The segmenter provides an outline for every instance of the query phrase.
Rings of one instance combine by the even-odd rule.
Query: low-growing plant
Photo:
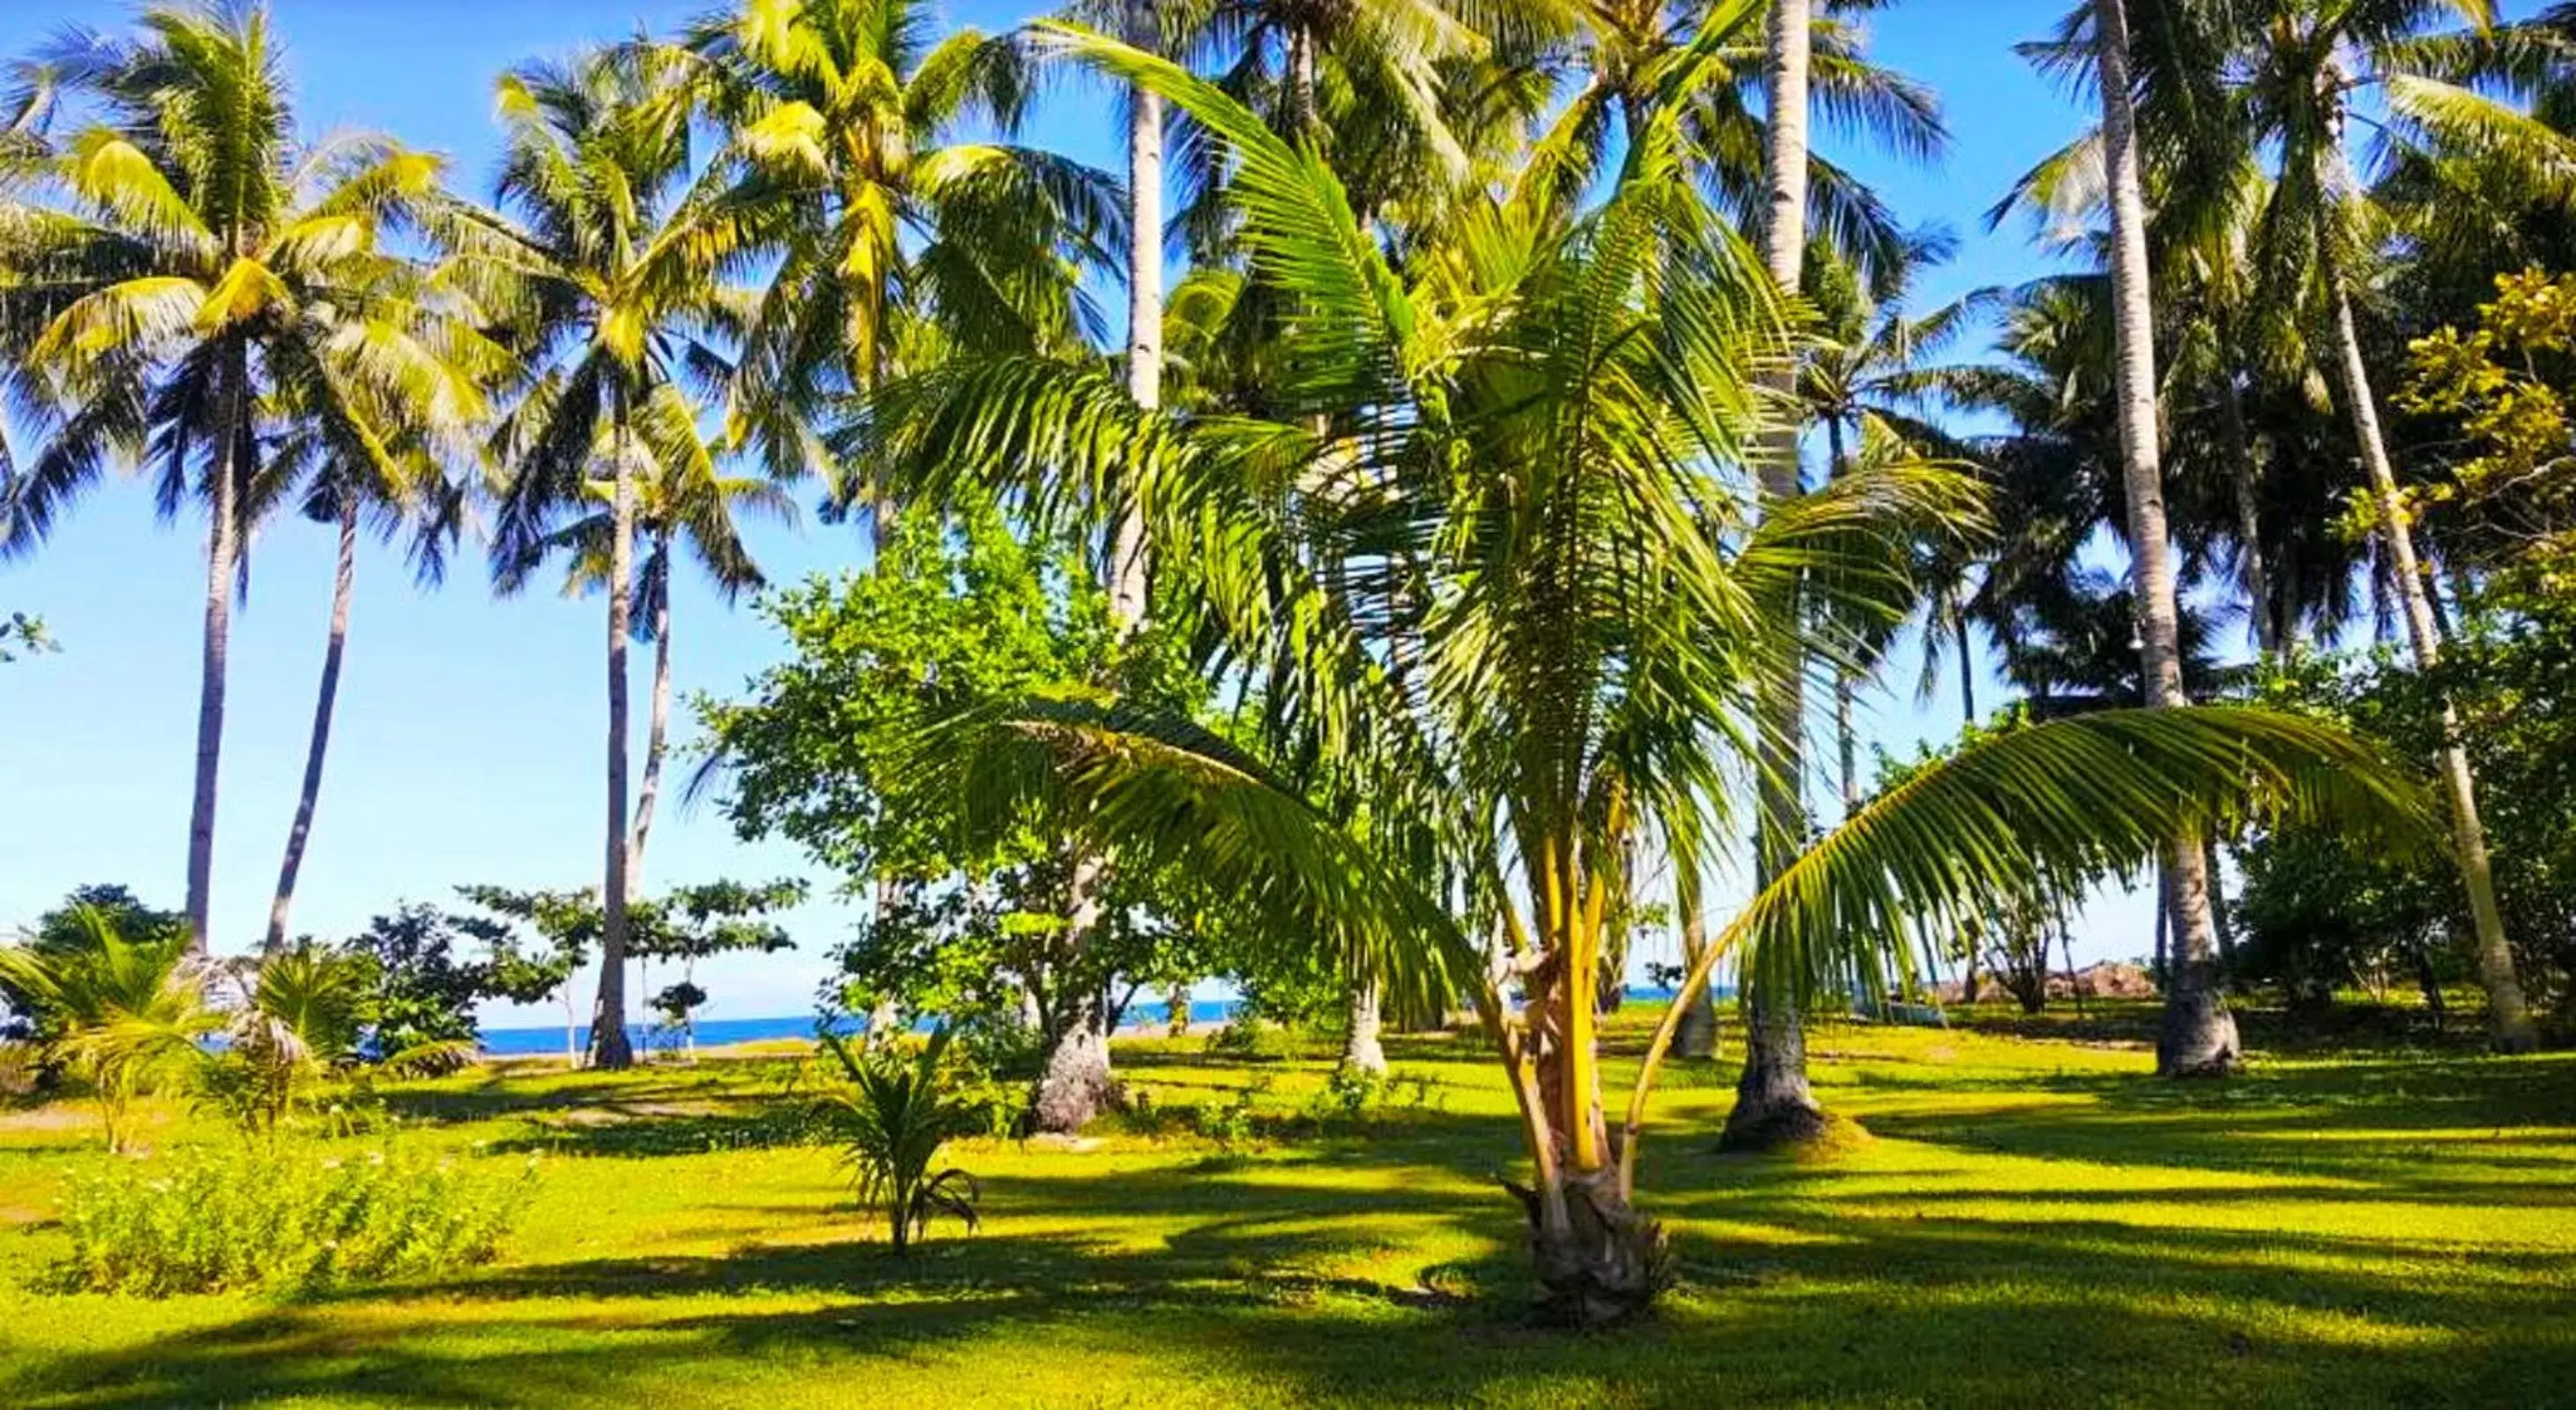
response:
[[[941,1065],[950,1043],[950,1031],[942,1028],[914,1055],[894,1041],[856,1052],[835,1034],[823,1036],[853,1088],[836,1103],[857,1199],[864,1209],[887,1218],[894,1251],[901,1256],[935,1216],[951,1216],[973,1230],[979,1226],[980,1184],[960,1167],[932,1170],[941,1149],[951,1139],[976,1134],[987,1126],[990,1113],[955,1089]]]
[[[63,1225],[73,1244],[61,1271],[67,1288],[155,1297],[252,1289],[296,1289],[439,1275],[492,1259],[537,1177],[533,1160],[514,1178],[490,1179],[453,1163],[387,1149],[332,1157],[310,1149],[244,1153],[234,1148],[113,1164],[103,1172],[73,1177],[63,1200]]]

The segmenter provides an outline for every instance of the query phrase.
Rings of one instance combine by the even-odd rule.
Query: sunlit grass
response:
[[[2229,1085],[2160,1085],[2135,1047],[1939,1031],[1830,1028],[1817,1034],[1819,1094],[1872,1136],[1822,1163],[1715,1154],[1732,1070],[1679,1071],[1659,1107],[1642,1174],[1646,1202],[1673,1224],[1686,1282],[1652,1326],[1576,1338],[1527,1325],[1515,1211],[1490,1178],[1515,1161],[1508,1097],[1470,1045],[1429,1038],[1396,1044],[1399,1071],[1428,1078],[1422,1099],[1315,1136],[1307,1112],[1327,1064],[1222,1062],[1189,1041],[1124,1047],[1125,1076],[1161,1112],[1259,1089],[1260,1136],[1223,1152],[1177,1119],[1145,1122],[1074,1149],[976,1141],[954,1153],[986,1182],[984,1234],[945,1232],[901,1264],[847,1206],[843,1172],[830,1148],[794,1142],[788,1062],[716,1062],[607,1080],[522,1066],[397,1089],[404,1139],[473,1160],[550,1151],[530,1214],[500,1263],[432,1284],[294,1299],[61,1297],[34,1287],[63,1242],[48,1222],[63,1173],[103,1160],[86,1114],[49,1107],[0,1122],[0,1404],[655,1405],[1636,1405],[1746,1403],[2504,1405],[2565,1403],[2576,1363],[2576,1060],[2505,1062],[2417,1053],[2274,1061]],[[171,1110],[150,1131],[159,1144],[232,1139]]]

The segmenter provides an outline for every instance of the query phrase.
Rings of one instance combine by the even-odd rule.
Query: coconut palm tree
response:
[[[390,479],[400,474],[389,413],[418,406],[442,380],[445,360],[407,322],[418,305],[395,296],[414,273],[385,240],[437,196],[440,162],[369,134],[304,145],[264,6],[146,9],[131,38],[73,30],[39,56],[59,134],[43,141],[44,123],[15,124],[11,179],[0,182],[0,264],[14,275],[0,307],[0,340],[34,445],[21,464],[0,465],[0,554],[31,552],[67,506],[117,460],[146,467],[165,518],[195,499],[207,508],[207,582],[187,874],[190,943],[205,949],[231,622],[248,533],[274,484],[268,446],[289,431],[322,438],[335,456]]]
[[[1784,0],[1761,35],[1744,33],[1718,64],[1699,68],[1700,91],[1674,95],[1691,168],[1711,198],[1747,228],[1761,229],[1779,197],[1769,174],[1774,134],[1768,119],[1775,81],[1792,82],[1810,101],[1797,105],[1789,137],[1803,154],[1803,238],[1810,229],[1840,258],[1878,280],[1903,263],[1907,242],[1904,229],[1869,186],[1816,149],[1807,136],[1810,117],[1908,160],[1933,161],[1948,144],[1937,98],[1928,88],[1868,60],[1863,31],[1810,0]],[[1597,179],[1621,135],[1647,123],[1664,77],[1706,28],[1732,7],[1717,0],[1586,0],[1571,57],[1584,79],[1536,142],[1530,171],[1578,193]]]
[[[222,1019],[205,1001],[205,963],[193,957],[187,931],[128,935],[110,910],[78,903],[67,913],[73,943],[30,944],[0,948],[0,979],[48,1032],[48,1054],[88,1083],[100,1107],[110,1153],[126,1150],[133,1101],[185,1075],[198,1056],[197,1041],[219,1028]]]
[[[2262,214],[2255,258],[2261,276],[2274,291],[2315,290],[2329,314],[2338,378],[2377,512],[2374,530],[2385,546],[2411,647],[2420,669],[2432,670],[2441,652],[2441,634],[2369,375],[2358,309],[2385,222],[2356,173],[2347,142],[2355,93],[2375,92],[2401,125],[2431,144],[2558,148],[2564,143],[2535,124],[2505,115],[2471,84],[2493,75],[2484,38],[2496,19],[2492,0],[2266,0],[2237,14],[2246,139],[2255,150],[2277,150],[2279,171]],[[2458,865],[2470,900],[2478,974],[2489,999],[2490,1042],[2501,1051],[2526,1052],[2537,1044],[2497,905],[2473,776],[2465,748],[2453,740],[2440,758]],[[2273,303],[2290,305],[2296,294],[2276,291]],[[2469,29],[2432,32],[2445,19]]]
[[[667,754],[672,654],[671,589],[677,552],[686,549],[727,606],[766,583],[736,524],[745,513],[788,524],[796,515],[786,488],[767,478],[725,473],[715,450],[700,433],[696,406],[678,387],[667,384],[656,388],[637,417],[631,446],[641,457],[635,476],[633,520],[644,551],[633,580],[630,619],[636,639],[654,645],[644,768],[636,795],[629,859],[629,885],[638,887]],[[567,593],[598,591],[609,582],[613,524],[606,502],[612,490],[599,478],[590,486],[594,510],[557,528],[532,549],[569,554]],[[513,582],[533,565],[513,564]]]
[[[727,363],[708,339],[739,324],[738,305],[722,275],[759,244],[758,226],[738,213],[697,209],[684,200],[692,170],[691,111],[684,69],[657,47],[629,46],[513,69],[498,82],[499,107],[507,132],[498,196],[508,215],[479,212],[454,222],[461,282],[477,294],[524,352],[533,374],[497,430],[492,450],[501,470],[491,552],[496,586],[517,588],[567,512],[589,512],[606,480],[607,754],[603,960],[591,1036],[593,1065],[613,1069],[632,1064],[623,981],[629,932],[628,677],[638,485],[655,457],[646,433],[687,379]]]
[[[1648,1056],[1614,1141],[1597,1048],[1601,949],[1644,838],[1690,867],[1734,824],[1774,678],[1803,668],[1776,624],[1810,567],[1879,545],[1887,571],[1822,574],[1813,590],[1892,619],[1910,603],[1909,547],[1925,520],[1974,515],[1960,478],[1918,466],[1864,471],[1791,501],[1746,484],[1770,426],[1753,379],[1789,346],[1776,283],[1694,196],[1670,126],[1649,126],[1604,205],[1576,213],[1536,190],[1489,201],[1411,281],[1397,277],[1318,154],[1283,142],[1259,116],[1172,64],[1102,38],[1066,42],[1121,77],[1155,88],[1228,145],[1253,278],[1279,286],[1280,413],[1267,418],[1144,411],[1097,365],[1027,358],[969,361],[891,388],[875,449],[911,493],[932,497],[971,479],[1042,516],[1124,476],[1141,499],[1159,565],[1193,574],[1188,627],[1271,692],[1263,738],[1235,746],[1137,701],[1058,697],[972,711],[920,737],[919,776],[965,800],[971,823],[1017,827],[1039,806],[1123,854],[1188,867],[1238,904],[1420,1004],[1468,992],[1513,1086],[1534,1178],[1524,1191],[1534,1260],[1553,1307],[1577,1322],[1609,1321],[1651,1302],[1671,1266],[1659,1227],[1633,1203],[1647,1102],[1672,1029],[1716,962],[1733,957],[1786,993],[1801,975],[1874,974],[1917,926],[1940,926],[1997,896],[2032,897],[2257,802],[2407,814],[2408,794],[2365,749],[2318,726],[2251,711],[2105,712],[1982,741],[1783,858],[1754,902],[1704,948]],[[1751,3],[1721,13],[1695,63],[1756,19]],[[1319,795],[1316,780],[1367,795],[1356,812]],[[1298,762],[1320,740],[1333,758],[1320,773]]]
[[[292,901],[315,819],[347,644],[360,530],[367,521],[381,539],[406,534],[416,580],[429,587],[443,579],[447,548],[460,533],[468,485],[447,470],[471,457],[469,439],[481,430],[488,412],[485,389],[506,380],[511,371],[506,353],[472,329],[432,287],[413,319],[421,352],[418,382],[402,405],[377,407],[374,421],[387,435],[384,458],[371,461],[342,456],[326,438],[299,427],[278,441],[269,472],[284,493],[298,486],[304,517],[337,526],[334,586],[307,756],[262,947],[269,954],[284,948]]]
[[[2170,709],[2185,705],[2178,634],[2179,614],[2160,458],[2151,273],[2126,15],[2122,0],[2095,0],[2092,17],[2111,228],[2117,406],[2135,608],[2148,709]],[[2165,1017],[2158,1048],[2159,1071],[2167,1076],[2225,1075],[2241,1062],[2236,1028],[2217,983],[2214,921],[2205,851],[2198,836],[2175,836],[2165,848],[2161,864],[2174,908]]]
[[[920,324],[941,330],[931,344],[1018,349],[1065,341],[1098,319],[1078,293],[1067,249],[1106,267],[1122,225],[1116,182],[1094,169],[1033,147],[959,140],[959,130],[977,121],[1015,128],[1034,81],[1021,45],[965,28],[936,40],[932,8],[919,0],[812,0],[791,6],[753,0],[706,16],[655,57],[681,80],[691,105],[721,123],[726,137],[690,201],[708,222],[743,225],[780,264],[756,299],[738,313],[740,350],[724,378],[729,439],[756,452],[780,481],[835,467],[816,430],[846,418],[846,404],[897,372]],[[836,485],[835,496],[853,505],[871,497],[868,485]]]

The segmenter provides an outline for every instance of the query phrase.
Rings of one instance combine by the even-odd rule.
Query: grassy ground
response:
[[[502,1262],[435,1284],[292,1299],[221,1296],[150,1302],[36,1290],[63,1237],[48,1224],[62,1173],[99,1160],[94,1127],[58,1108],[0,1117],[0,1405],[970,1406],[1959,1404],[2544,1405],[2576,1395],[2576,1062],[2394,1053],[2271,1059],[2244,1081],[2178,1088],[2154,1082],[2137,1047],[2056,1037],[1830,1028],[1817,1036],[1819,1093],[1875,1137],[1820,1164],[1713,1154],[1732,1069],[1675,1073],[1645,1165],[1645,1199],[1674,1226],[1687,1281],[1651,1326],[1578,1337],[1529,1326],[1514,1210],[1489,1179],[1514,1157],[1507,1095],[1475,1054],[1434,1039],[1398,1045],[1398,1070],[1429,1079],[1428,1096],[1355,1129],[1224,1153],[1197,1136],[1114,1135],[1081,1150],[970,1144],[955,1155],[985,1180],[987,1227],[896,1263],[848,1210],[832,1152],[780,1141],[780,1063],[716,1062],[613,1079],[484,1070],[394,1093],[414,1140],[501,1162],[544,1148],[540,1193]],[[1256,1110],[1299,1109],[1324,1065],[1221,1063],[1189,1043],[1122,1047],[1126,1076],[1165,1109],[1260,1088]],[[159,1140],[226,1139],[170,1116]]]

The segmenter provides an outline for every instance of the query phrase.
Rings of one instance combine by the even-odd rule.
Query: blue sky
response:
[[[602,605],[540,589],[497,602],[470,560],[435,594],[415,590],[397,556],[371,546],[360,563],[351,643],[323,797],[295,914],[297,929],[342,936],[402,898],[443,901],[460,882],[560,887],[597,881],[601,827]],[[103,482],[33,559],[0,566],[0,607],[43,614],[65,650],[0,668],[0,933],[28,921],[76,883],[119,880],[174,908],[182,888],[203,582],[201,522],[159,526],[139,481]],[[450,157],[460,186],[486,191],[495,144],[490,81],[505,65],[643,27],[664,31],[699,6],[600,0],[274,0],[307,128],[377,127]],[[1933,86],[1945,100],[1954,152],[1939,169],[1911,169],[1832,142],[1912,222],[1946,222],[1964,238],[1960,257],[1926,291],[1931,298],[2032,276],[2044,266],[2016,229],[1986,236],[1979,216],[2013,178],[2081,125],[2071,101],[2013,56],[2011,44],[2046,33],[2067,0],[1913,0],[1871,20],[1878,56]],[[268,528],[253,547],[250,600],[236,618],[213,901],[218,951],[251,947],[263,922],[302,765],[330,591],[331,531],[290,520]],[[851,913],[818,876],[818,898],[793,917],[800,954],[709,965],[710,1017],[800,1013]],[[678,692],[733,692],[778,651],[762,624],[688,581],[674,598]],[[713,812],[680,810],[657,821],[644,885],[805,873],[793,848],[741,845]],[[1118,139],[1103,95],[1077,86],[1049,100],[1030,139],[1115,168]],[[862,562],[860,531],[812,524],[754,531],[756,548],[774,581]],[[1956,685],[1918,710],[1910,658],[1891,673],[1901,686],[1864,707],[1870,735],[1896,749],[1956,732]],[[115,23],[118,12],[93,0],[15,0],[0,9],[0,53],[18,54],[63,25]],[[2138,897],[2094,905],[2078,933],[2080,956],[2131,956],[2149,948],[2149,909]],[[949,19],[998,29],[1037,12],[1007,0],[955,0]],[[647,660],[637,652],[638,736]]]

